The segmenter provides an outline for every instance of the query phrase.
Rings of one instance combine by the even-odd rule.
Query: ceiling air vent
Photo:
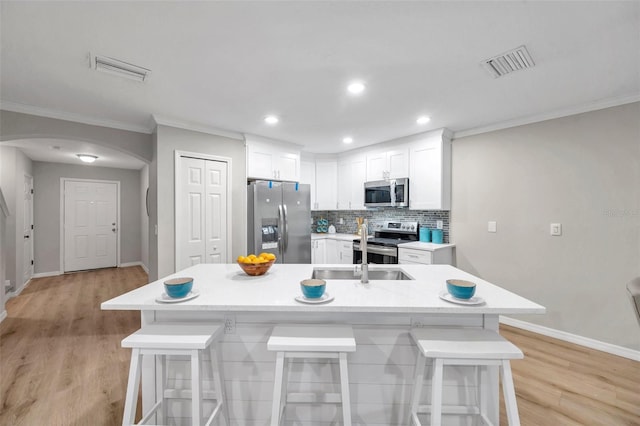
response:
[[[516,71],[528,68],[532,68],[535,64],[525,46],[523,45],[505,53],[483,61],[482,64],[491,74],[495,78],[497,78]]]
[[[95,70],[143,82],[147,80],[151,74],[151,70],[116,59],[104,56],[94,55],[90,55],[90,67]]]

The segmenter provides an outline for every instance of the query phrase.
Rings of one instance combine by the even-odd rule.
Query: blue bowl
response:
[[[164,282],[165,291],[168,296],[172,298],[181,298],[187,296],[191,290],[193,285],[193,278],[189,277],[182,277],[170,279]]]
[[[322,297],[325,291],[326,285],[326,281],[319,279],[307,279],[300,282],[300,286],[303,294],[306,298],[311,299],[316,299]]]
[[[446,281],[447,287],[448,292],[454,297],[460,299],[469,299],[474,296],[476,289],[476,284],[472,282],[463,280],[455,279],[451,279]]]

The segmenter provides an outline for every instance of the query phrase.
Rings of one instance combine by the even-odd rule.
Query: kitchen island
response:
[[[202,263],[102,303],[102,309],[141,310],[143,324],[158,321],[226,321],[227,328],[223,344],[223,355],[228,403],[233,425],[267,425],[270,414],[275,358],[275,354],[265,348],[273,324],[286,322],[297,323],[340,323],[353,325],[358,347],[348,360],[354,425],[406,425],[417,351],[408,333],[411,326],[445,325],[498,329],[498,315],[544,313],[545,309],[537,304],[449,265],[370,265],[370,271],[381,269],[402,269],[412,280],[372,280],[366,285],[356,279],[327,280],[327,293],[334,299],[324,304],[299,303],[295,298],[300,295],[299,281],[312,276],[314,268],[354,270],[354,265],[274,265],[264,276],[247,277],[236,264],[217,265]],[[331,387],[337,382],[335,369],[323,362],[309,361],[296,363],[290,376],[290,390],[307,391],[309,382],[317,386]],[[340,417],[340,410],[331,405],[292,405],[287,407],[287,420],[296,424],[315,425],[334,424]],[[451,367],[445,373],[444,404],[475,398],[475,390],[468,379],[473,373],[472,367]],[[476,295],[484,300],[483,304],[463,305],[447,302],[438,296],[446,289],[445,281],[451,278],[471,280],[477,283]],[[194,289],[200,293],[196,298],[178,303],[163,303],[155,301],[163,292],[163,280],[180,276],[194,277]],[[494,370],[483,389],[490,418],[498,424],[498,374]],[[171,386],[189,388],[186,361],[176,359],[171,365],[169,376]],[[143,377],[143,404],[148,407],[153,397],[155,376],[153,362],[146,362]],[[188,406],[177,402],[171,410],[177,423],[188,423]],[[444,424],[459,425],[470,424],[466,416],[445,416]]]

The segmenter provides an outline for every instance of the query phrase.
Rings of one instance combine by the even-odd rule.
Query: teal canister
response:
[[[419,241],[424,242],[430,242],[431,240],[431,231],[430,229],[425,227],[421,227],[419,230]]]
[[[438,244],[442,244],[443,242],[443,231],[440,229],[433,229],[432,232],[432,242]]]

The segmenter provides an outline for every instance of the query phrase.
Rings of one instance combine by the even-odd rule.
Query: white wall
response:
[[[245,252],[246,242],[246,151],[244,141],[221,136],[198,132],[162,125],[158,125],[155,135],[155,150],[149,175],[153,206],[150,219],[150,262],[149,279],[152,281],[175,272],[175,229],[174,206],[175,197],[174,184],[174,154],[177,150],[228,157],[232,159],[232,170],[231,179],[232,185],[231,198],[233,219],[231,236],[232,240],[232,259]],[[153,226],[158,223],[158,237],[153,236]]]
[[[457,264],[460,268],[504,287],[547,307],[547,315],[518,317],[518,319],[632,349],[640,350],[640,335],[625,290],[625,284],[640,273],[640,102],[622,106],[453,140],[453,200],[451,221],[452,239],[457,245]],[[563,236],[558,237],[548,235],[551,222],[562,223]],[[487,233],[487,221],[497,221],[497,233]]]

